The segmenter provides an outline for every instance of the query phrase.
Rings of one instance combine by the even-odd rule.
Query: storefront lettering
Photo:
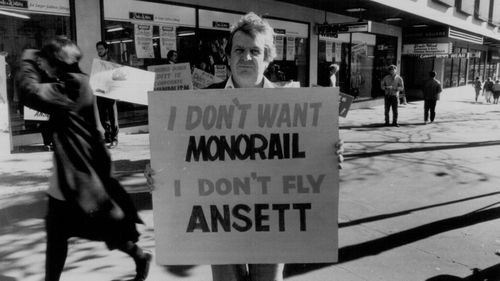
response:
[[[0,0],[0,6],[6,6],[20,8],[28,8],[28,1],[26,0]]]

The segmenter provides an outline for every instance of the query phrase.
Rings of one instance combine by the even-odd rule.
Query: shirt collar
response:
[[[230,76],[225,85],[224,89],[232,89],[236,88],[233,82],[232,76]],[[263,88],[275,88],[274,84],[265,77],[264,78]]]

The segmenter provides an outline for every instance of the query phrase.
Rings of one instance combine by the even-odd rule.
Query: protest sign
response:
[[[342,93],[339,93],[339,99],[340,97],[339,104],[339,116],[346,118],[344,117],[346,117],[352,103],[354,99],[354,97],[350,95]]]
[[[179,64],[174,64],[158,65],[148,66],[148,71],[155,72],[155,77],[154,90],[157,91],[185,90],[193,89],[193,84],[192,80],[190,64],[188,63],[181,63]]]
[[[23,116],[24,120],[43,121],[48,121],[50,116],[51,115],[35,110],[28,107],[24,106],[23,112]]]
[[[338,92],[332,95],[332,88],[275,88],[271,89],[246,89],[155,92],[149,92],[149,113],[151,164],[154,171],[153,207],[155,223],[156,261],[160,264],[207,264],[335,262],[337,258],[338,236],[338,166],[334,145],[338,140]]]
[[[224,81],[219,78],[211,74],[201,70],[197,68],[194,68],[192,75],[193,85],[195,89],[203,89],[215,83],[218,83]]]
[[[138,58],[154,58],[153,37],[153,26],[144,24],[134,24],[134,38],[136,53]]]
[[[89,82],[95,95],[118,100],[145,105],[147,105],[147,92],[153,90],[154,88],[155,73],[106,61],[94,58]]]

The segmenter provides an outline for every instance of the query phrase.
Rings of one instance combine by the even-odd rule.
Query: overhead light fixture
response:
[[[9,16],[25,19],[30,19],[30,17],[26,15],[17,13],[9,12],[2,10],[0,10],[0,14],[4,15]]]
[[[427,27],[429,25],[425,24],[415,24],[411,27],[419,28],[423,27]]]
[[[121,43],[124,43],[133,42],[133,39],[125,39],[127,40],[122,40]]]
[[[195,35],[195,32],[187,32],[183,33],[179,33],[177,36],[190,36]]]
[[[396,21],[400,21],[404,19],[400,17],[392,17],[390,18],[386,18],[385,21],[391,22]]]
[[[125,29],[121,26],[113,26],[115,27],[111,27],[107,29],[107,32],[114,32],[123,30]]]
[[[351,9],[346,9],[347,12],[362,12],[367,10],[364,8],[349,8]]]

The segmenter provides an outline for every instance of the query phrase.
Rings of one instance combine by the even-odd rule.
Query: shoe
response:
[[[400,125],[396,123],[393,123],[392,126],[396,127],[400,127]]]
[[[389,126],[389,122],[387,122],[383,125],[385,126]]]
[[[429,122],[428,121],[424,121],[424,123],[426,126]]]
[[[149,272],[150,265],[152,258],[152,254],[148,252],[144,252],[143,256],[140,260],[136,260],[136,275],[133,281],[144,281],[147,279]]]
[[[113,140],[115,141],[112,141],[108,147],[109,149],[113,149],[114,148],[118,145],[118,141],[117,140]]]

